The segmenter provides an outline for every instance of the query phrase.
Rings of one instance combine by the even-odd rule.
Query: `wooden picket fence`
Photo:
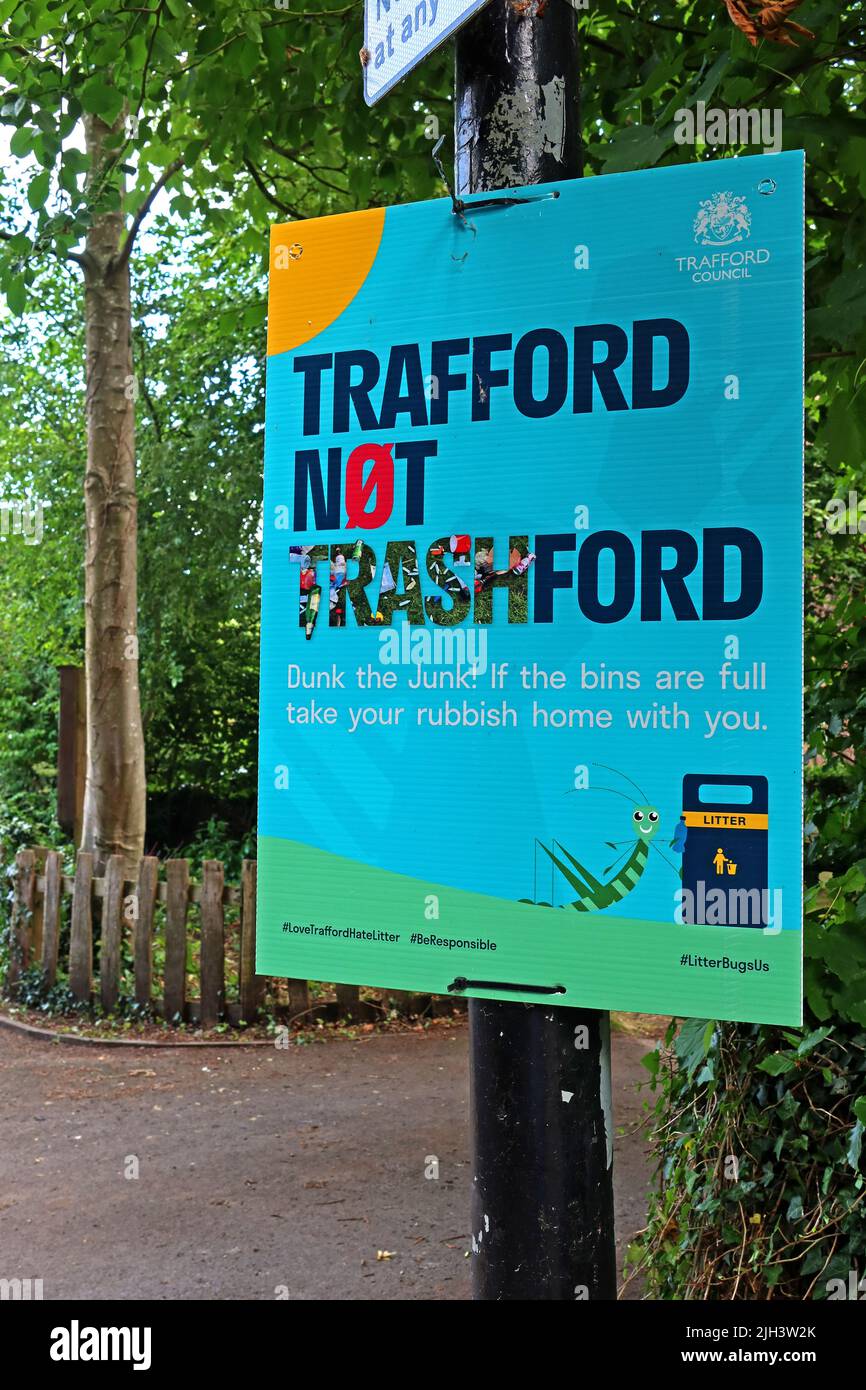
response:
[[[314,1016],[353,1022],[378,1019],[393,1008],[403,1014],[462,1012],[463,1001],[396,990],[382,992],[380,999],[361,998],[358,985],[334,985],[335,1000],[311,1000],[308,980],[262,977],[255,974],[256,861],[243,860],[240,884],[226,884],[222,861],[203,861],[201,882],[192,881],[189,860],[142,857],[136,879],[125,878],[123,856],[109,857],[103,876],[95,876],[93,854],[78,852],[74,876],[63,874],[62,853],[41,847],[17,852],[12,899],[11,946],[4,987],[8,993],[29,967],[38,965],[48,986],[56,983],[62,945],[69,988],[76,999],[88,1005],[98,998],[104,1012],[114,1011],[121,996],[126,961],[131,963],[132,998],[143,1008],[165,1018],[214,1027],[220,1020],[254,1022],[266,1002],[275,1017],[290,1023]],[[235,988],[227,999],[227,945]],[[154,946],[160,942],[162,971],[154,970]]]
[[[134,1000],[141,1006],[170,1019],[195,1020],[203,1027],[213,1027],[222,1018],[252,1022],[259,1013],[269,980],[255,974],[256,862],[243,861],[240,885],[225,884],[224,865],[215,859],[203,862],[201,883],[191,880],[189,860],[166,860],[163,878],[158,858],[143,857],[135,881],[125,877],[123,856],[109,857],[102,877],[94,876],[94,855],[80,851],[73,878],[63,873],[61,853],[39,847],[17,853],[12,916],[12,946],[6,980],[7,990],[29,966],[40,965],[47,983],[52,986],[57,978],[62,929],[64,897],[72,898],[68,919],[68,985],[76,999],[89,1004],[94,998],[94,943],[98,940],[98,997],[105,1012],[115,1010],[121,993],[124,945],[131,950]],[[282,981],[285,1015],[295,1017],[309,1009],[307,981]],[[226,1000],[226,907],[232,913],[232,945],[237,951],[237,998]],[[155,991],[154,958],[155,926],[159,905],[164,906],[164,922],[160,936],[164,954],[160,994]],[[337,997],[346,1018],[358,1014],[358,988],[341,987]],[[195,983],[195,969],[191,970],[187,947],[198,937],[198,999],[188,996],[189,982]],[[189,924],[190,910],[198,914],[198,932]]]

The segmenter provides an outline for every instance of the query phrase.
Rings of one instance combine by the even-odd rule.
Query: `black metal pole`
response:
[[[611,1147],[612,1138],[609,1016],[594,1010],[470,1000],[471,1125],[473,1160],[472,1233],[474,1298],[481,1300],[595,1300],[616,1298]],[[455,188],[458,196],[581,175],[577,15],[567,0],[494,0],[458,33],[456,48],[455,119]]]

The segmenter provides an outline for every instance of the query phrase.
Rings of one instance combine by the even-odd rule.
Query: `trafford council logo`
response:
[[[744,197],[727,192],[718,192],[700,203],[699,209],[694,222],[694,238],[697,244],[719,246],[726,245],[747,239],[751,232],[751,216]]]

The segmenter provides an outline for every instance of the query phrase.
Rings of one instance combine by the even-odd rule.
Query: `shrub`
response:
[[[866,808],[866,776],[860,751],[866,742],[866,535],[831,534],[823,523],[828,499],[847,496],[854,479],[830,470],[816,448],[807,453],[807,567],[805,702],[807,801],[804,918],[805,1027],[801,1030],[696,1020],[669,1029],[664,1047],[646,1059],[656,1092],[654,1115],[661,1187],[651,1199],[648,1228],[630,1255],[645,1272],[650,1295],[662,1298],[821,1298],[832,1296],[829,1281],[866,1273],[866,1206],[862,1141],[866,1112]]]

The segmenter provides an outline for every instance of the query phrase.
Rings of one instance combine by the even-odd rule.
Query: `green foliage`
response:
[[[27,4],[0,4],[0,121],[10,127],[12,164],[6,178],[6,208],[0,219],[10,239],[0,246],[0,288],[16,313],[35,292],[45,254],[74,255],[95,215],[120,206],[134,214],[159,186],[178,217],[201,216],[215,229],[244,212],[253,213],[241,236],[247,255],[261,256],[264,245],[261,227],[264,212],[292,217],[407,199],[435,186],[429,141],[423,135],[426,108],[436,106],[447,124],[443,55],[403,87],[404,101],[369,112],[364,103],[358,55],[361,11],[354,3],[335,10],[330,0],[311,0],[295,12],[283,7],[254,8],[237,0],[163,0],[153,5],[128,6],[96,0],[27,0]],[[72,139],[85,115],[109,125],[109,167],[90,180],[87,160]],[[423,102],[415,98],[432,77],[432,89]]]
[[[56,831],[53,814],[54,784],[57,753],[56,728],[57,674],[45,661],[35,660],[26,666],[16,667],[10,664],[0,692],[0,851],[0,858],[34,843],[33,835],[43,836],[39,843],[54,843]]]
[[[258,641],[263,394],[264,282],[259,262],[249,263],[230,237],[213,238],[198,224],[182,229],[162,218],[152,242],[136,262],[134,357],[138,387],[139,536],[141,672],[154,848],[165,848],[194,834],[198,822],[219,811],[241,836],[253,822],[257,749]],[[79,410],[83,335],[68,270],[49,264],[38,281],[42,310],[20,320],[0,319],[0,497],[42,503],[44,523],[39,545],[11,533],[0,541],[0,666],[0,814],[13,808],[31,831],[24,843],[55,843],[59,832],[53,822],[57,744],[58,663],[81,664],[83,651],[82,550],[84,432],[73,416]]]
[[[254,830],[241,837],[229,829],[227,822],[212,817],[196,833],[190,841],[172,850],[172,857],[189,859],[192,878],[201,877],[201,865],[204,860],[220,860],[224,866],[226,883],[240,883],[242,861],[256,858],[256,839]]]
[[[790,48],[762,42],[755,49],[731,23],[721,0],[686,0],[671,9],[627,0],[616,7],[595,7],[580,23],[585,64],[588,68],[584,111],[590,171],[604,174],[761,151],[752,146],[696,146],[675,144],[676,113],[701,101],[716,109],[753,108],[782,114],[783,148],[806,150],[807,311],[807,395],[811,433],[833,468],[860,470],[866,450],[866,130],[866,35],[862,4],[830,0],[806,0],[796,18],[817,35]]]
[[[851,479],[847,469],[829,464],[821,446],[810,444],[807,453],[807,613],[805,678],[807,834],[804,932],[806,1024],[802,1030],[689,1020],[668,1035],[666,1050],[646,1059],[657,1094],[653,1112],[660,1170],[660,1190],[652,1199],[647,1234],[631,1253],[645,1271],[650,1295],[662,1298],[824,1298],[829,1279],[847,1280],[849,1270],[866,1271],[866,1211],[862,1139],[866,1108],[866,861],[863,857],[866,787],[861,750],[866,737],[865,656],[863,624],[866,535],[828,531],[828,506],[833,498],[847,498]],[[725,1159],[738,1159],[739,1178],[726,1173]]]
[[[669,137],[674,110],[702,99],[715,104],[779,108],[783,113],[785,147],[804,147],[807,155],[806,626],[805,707],[806,744],[805,1027],[802,1031],[689,1020],[678,1032],[674,1050],[648,1061],[658,1095],[653,1109],[661,1175],[645,1238],[633,1253],[646,1270],[650,1294],[665,1298],[826,1297],[828,1280],[865,1268],[866,1245],[861,1148],[866,1046],[866,790],[861,751],[866,733],[865,536],[828,531],[828,504],[859,487],[866,436],[866,296],[862,268],[866,254],[866,138],[863,28],[857,6],[805,5],[798,15],[820,38],[797,49],[749,48],[743,37],[710,20],[708,6],[681,6],[684,33],[652,38],[653,52],[642,68],[647,89],[636,94],[625,80],[620,98],[609,98],[601,131],[612,139],[592,152],[605,169],[656,162],[658,138]],[[627,138],[613,127],[638,96],[637,131]],[[635,10],[632,38],[655,27]],[[739,1159],[739,1179],[726,1176],[727,1157]],[[612,30],[600,16],[589,27],[606,38]]]
[[[89,1007],[78,1000],[69,988],[65,979],[58,979],[54,986],[49,984],[40,966],[32,966],[21,973],[10,993],[11,1000],[23,1007],[50,1016],[88,1015]]]
[[[801,1030],[691,1020],[677,1032],[672,1022],[663,1048],[647,1060],[658,1095],[654,1111],[660,1186],[652,1201],[648,1231],[629,1251],[630,1262],[645,1273],[648,1296],[665,1299],[825,1299],[833,1290],[828,1281],[841,1279],[847,1288],[849,1271],[866,1268],[866,1160],[861,1145],[866,1108],[866,1031],[850,1025]]]
[[[402,89],[408,102],[367,112],[355,40],[359,8],[314,0],[295,14],[278,5],[256,11],[236,0],[172,0],[132,7],[95,0],[30,0],[25,4],[0,3],[0,120],[11,137],[0,186],[0,291],[13,318],[0,316],[0,481],[3,497],[36,497],[45,507],[46,534],[39,548],[10,543],[0,582],[0,662],[15,673],[12,690],[0,688],[0,729],[15,730],[13,748],[0,748],[0,795],[45,797],[44,778],[33,769],[53,762],[56,717],[41,692],[55,689],[54,664],[82,662],[82,485],[85,463],[82,300],[78,274],[84,237],[94,218],[110,209],[162,218],[138,235],[133,261],[139,488],[139,627],[152,849],[190,837],[208,816],[226,817],[237,834],[245,834],[254,814],[258,664],[258,585],[267,220],[320,214],[430,194],[436,179],[423,124],[432,104],[447,122],[444,55],[425,68],[434,92],[419,101],[420,75]],[[107,122],[109,162],[94,179],[80,135],[84,115]]]
[[[862,856],[866,837],[866,784],[861,751],[866,741],[866,584],[866,534],[828,531],[828,505],[833,498],[846,499],[856,480],[848,468],[827,466],[819,449],[812,449],[807,484],[807,608],[805,693],[807,820],[805,923],[805,991],[810,1014],[821,1022],[837,1016],[866,1028],[866,859]]]
[[[233,242],[216,241],[199,225],[182,233],[161,221],[156,250],[139,258],[136,279],[135,359],[141,384],[138,436],[139,469],[142,690],[151,796],[201,791],[216,805],[224,801],[253,805],[257,749],[260,540],[264,398],[264,282],[260,266],[239,255]]]

